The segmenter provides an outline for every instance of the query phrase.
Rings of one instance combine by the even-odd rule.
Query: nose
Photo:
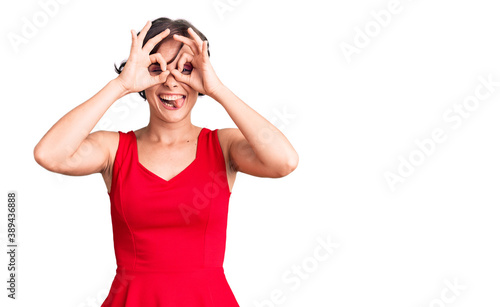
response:
[[[175,80],[174,76],[170,73],[167,77],[166,81],[164,82],[164,86],[165,86],[171,89],[175,88],[179,86],[178,82]]]

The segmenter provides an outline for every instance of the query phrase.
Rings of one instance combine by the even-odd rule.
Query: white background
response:
[[[219,0],[232,9],[218,13],[212,1],[67,1],[44,20],[42,6],[36,0],[10,1],[0,12],[1,28],[1,177],[2,203],[6,204],[8,190],[18,192],[18,301],[6,299],[7,253],[1,252],[1,306],[99,306],[109,291],[115,268],[109,200],[101,175],[72,177],[53,174],[34,162],[33,148],[46,131],[65,113],[86,100],[116,76],[112,66],[129,56],[130,29],[140,30],[147,20],[159,17],[186,18],[209,38],[213,65],[221,80],[235,93],[284,132],[300,155],[299,166],[292,174],[280,179],[265,179],[238,174],[230,203],[226,256],[224,266],[228,281],[241,306],[395,306],[493,306],[499,304],[500,273],[499,172],[500,86],[479,93],[490,96],[471,106],[457,127],[443,117],[460,105],[471,103],[480,78],[500,80],[499,9],[489,0],[460,1],[400,0],[398,13],[374,14],[391,6],[391,0],[310,1]],[[129,131],[148,124],[148,105],[136,94],[125,97],[106,113],[101,129]],[[235,126],[222,107],[209,97],[200,98],[192,113],[193,124],[213,129]],[[440,143],[410,172],[392,190],[384,174],[389,171],[397,176],[402,159],[418,158],[419,150],[416,142],[431,138],[434,129],[441,129],[446,140]],[[38,31],[17,46],[9,37],[22,35],[22,29],[38,15]],[[320,249],[321,260],[314,259],[319,239],[339,244],[330,255]],[[303,271],[298,288],[282,278],[295,265]],[[0,230],[2,250],[6,250],[6,205],[2,205]],[[340,48],[344,42],[359,49],[348,58]],[[385,16],[385,26],[377,22],[375,16]],[[274,302],[266,301],[281,291]],[[368,35],[363,41],[359,30]]]

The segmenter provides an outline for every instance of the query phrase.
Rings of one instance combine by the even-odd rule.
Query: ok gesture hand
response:
[[[165,60],[160,53],[149,54],[156,45],[170,33],[170,29],[167,29],[152,38],[142,47],[147,32],[151,26],[151,21],[148,21],[142,30],[141,30],[139,35],[133,30],[131,30],[132,36],[132,42],[130,55],[122,71],[117,78],[127,93],[139,92],[154,85],[165,81],[170,73],[167,69],[166,61]],[[158,63],[163,71],[159,74],[153,75],[148,71],[149,66],[154,63]]]
[[[187,29],[192,39],[178,35],[173,36],[174,40],[184,43],[191,52],[182,52],[177,65],[178,69],[171,70],[172,75],[174,76],[176,80],[187,84],[195,90],[200,93],[212,96],[217,90],[223,86],[216,74],[209,60],[208,51],[208,42],[201,39],[192,28]],[[181,73],[185,65],[192,66],[192,71],[188,74]]]

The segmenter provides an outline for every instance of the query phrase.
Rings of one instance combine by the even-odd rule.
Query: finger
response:
[[[177,66],[179,71],[182,72],[183,68],[184,68],[184,64],[187,62],[192,62],[193,60],[193,55],[190,54],[186,52],[184,52],[181,56],[178,61],[178,66]]]
[[[177,81],[184,83],[189,85],[190,83],[189,84],[190,79],[190,75],[186,75],[182,74],[179,70],[175,69],[171,71],[171,73]]]
[[[188,32],[195,41],[199,48],[199,51],[202,52],[202,48],[203,42],[202,40],[196,32],[190,27],[189,29],[188,27]]]
[[[167,79],[170,74],[170,71],[166,70],[167,71],[164,71],[160,74],[156,76],[153,77],[154,82],[157,83],[165,83]]]
[[[167,37],[170,32],[170,29],[165,29],[165,30],[153,37],[154,38],[149,39],[143,49],[147,52],[150,53],[153,48],[161,41],[166,37]]]
[[[131,31],[132,37],[132,41],[131,50],[134,50],[137,46],[137,35],[135,31],[135,30],[132,29]]]
[[[140,32],[138,36],[138,42],[140,42],[141,47],[143,42],[143,41],[148,31],[152,24],[150,20],[148,20],[146,24]]]
[[[134,54],[134,51],[138,49],[137,36],[136,32],[134,31],[136,30],[131,30],[132,38],[132,42],[130,52],[131,56],[133,52]]]
[[[203,41],[202,54],[203,52],[203,54],[208,56],[208,41]]]
[[[175,34],[174,36],[174,40],[180,41],[189,47],[195,55],[199,54],[200,53],[200,49],[198,48],[197,48],[196,44],[193,40],[183,36]]]
[[[160,53],[156,53],[149,56],[151,63],[156,63],[160,64],[162,71],[166,71],[167,69],[167,65],[165,60],[161,54]]]

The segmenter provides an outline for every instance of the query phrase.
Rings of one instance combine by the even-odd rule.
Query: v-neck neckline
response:
[[[206,128],[204,127],[203,126],[199,133],[197,138],[196,151],[196,155],[194,160],[187,166],[177,174],[168,180],[167,180],[153,172],[144,166],[139,160],[138,145],[137,138],[135,133],[136,132],[132,130],[132,134],[134,137],[135,151],[134,158],[135,162],[139,165],[139,167],[149,174],[156,178],[165,183],[170,183],[178,177],[180,176],[193,166],[198,159],[199,157],[200,139],[202,134]]]

